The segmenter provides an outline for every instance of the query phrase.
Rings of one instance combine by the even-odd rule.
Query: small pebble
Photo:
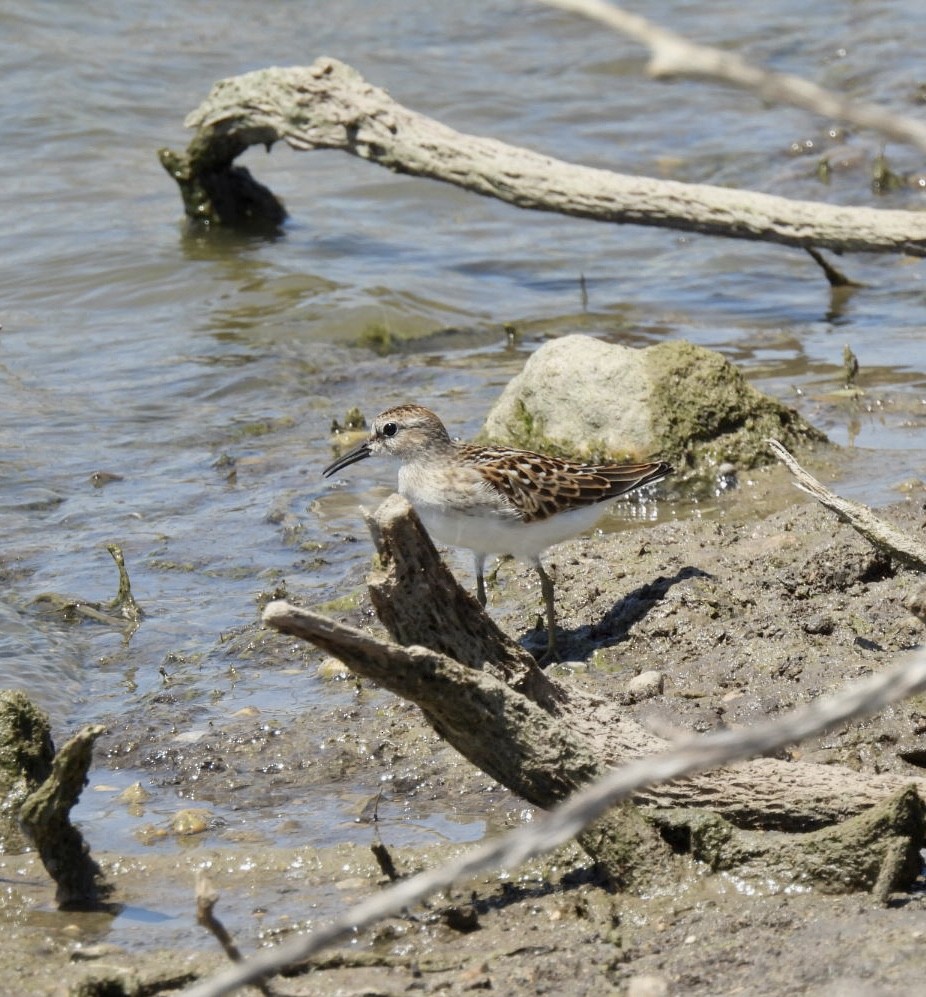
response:
[[[70,957],[71,961],[88,961],[124,955],[126,951],[121,947],[111,943],[98,943],[79,946],[70,953]]]
[[[148,802],[151,798],[151,793],[142,786],[140,782],[136,782],[131,785],[122,791],[117,798],[120,802],[132,804],[138,804]]]
[[[204,730],[189,730],[177,734],[172,740],[176,743],[197,743],[207,732]]]
[[[629,680],[626,686],[626,691],[631,700],[635,702],[661,695],[663,691],[665,678],[664,673],[653,670],[647,670]]]
[[[209,811],[204,809],[188,808],[176,813],[171,820],[171,830],[178,835],[193,835],[203,833],[209,829],[211,821],[211,815]]]
[[[338,659],[333,657],[327,657],[317,667],[317,675],[320,679],[327,680],[340,680],[345,678],[349,675],[349,671],[344,663]]]
[[[122,476],[116,473],[103,471],[98,471],[91,474],[89,480],[93,487],[101,488],[110,483],[124,480]]]
[[[737,468],[733,464],[725,462],[718,467],[717,476],[717,488],[719,492],[735,489],[738,485]]]
[[[803,623],[803,630],[810,635],[830,635],[834,632],[836,625],[832,618],[825,614],[818,614]]]
[[[553,675],[569,676],[578,673],[588,671],[589,666],[587,662],[575,660],[569,660],[556,663],[550,666],[548,670],[548,674]]]
[[[149,823],[138,827],[133,831],[133,835],[141,844],[149,846],[154,844],[158,841],[167,837],[168,833],[165,829]]]
[[[336,889],[346,892],[351,892],[365,889],[370,887],[370,880],[363,877],[347,877],[334,883]]]
[[[666,979],[656,975],[640,975],[631,978],[628,982],[627,989],[627,997],[668,997],[669,987]]]
[[[926,622],[926,585],[922,585],[904,601],[904,606],[921,621]]]

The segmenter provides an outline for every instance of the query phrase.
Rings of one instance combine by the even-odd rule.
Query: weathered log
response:
[[[554,716],[573,735],[581,736],[596,758],[611,766],[668,749],[671,745],[626,716],[620,703],[566,688],[542,673],[538,696],[530,678],[537,667],[526,663],[524,650],[504,634],[458,584],[444,565],[410,506],[396,494],[385,501],[369,519],[381,566],[370,578],[370,596],[395,641],[421,645],[492,672],[501,681],[518,687]],[[740,827],[805,831],[838,822],[880,802],[914,782],[926,796],[926,780],[860,773],[839,765],[824,766],[762,758],[649,790],[638,796],[638,802],[661,807],[707,806]]]
[[[606,767],[591,753],[581,737],[575,737],[569,727],[487,670],[478,670],[425,647],[391,644],[317,614],[280,601],[268,603],[262,619],[282,632],[305,638],[346,663],[356,674],[369,678],[396,694],[417,704],[437,732],[476,766],[532,804],[547,809],[567,798],[578,788],[601,777]],[[669,850],[632,807],[623,807],[599,820],[579,836],[579,841],[594,858],[613,885],[624,888],[650,883],[658,867],[668,861]]]
[[[792,886],[811,885],[828,893],[877,892],[883,901],[890,892],[906,889],[917,879],[922,863],[920,852],[926,832],[923,800],[911,786],[844,822],[803,834],[741,830],[709,810],[654,810],[652,816],[666,838],[714,870],[735,870],[739,875]]]
[[[909,886],[918,873],[918,853],[924,838],[924,811],[918,792],[926,794],[926,786],[895,777],[865,776],[838,767],[760,759],[654,786],[635,795],[637,802],[661,801],[669,810],[651,811],[622,805],[581,832],[577,838],[617,888],[647,885],[668,868],[665,846],[640,819],[646,813],[673,846],[721,870],[743,864],[760,865],[792,882],[818,882],[828,890],[873,889],[877,883],[882,893]],[[402,647],[279,600],[268,605],[263,620],[280,631],[306,639],[344,661],[353,670],[418,705],[434,728],[454,747],[493,778],[536,805],[549,808],[606,771],[581,734],[582,725],[550,715],[496,677],[419,646]],[[767,776],[758,795],[771,806],[771,817],[757,826],[791,825],[800,831],[853,814],[855,819],[798,836],[742,830],[720,816],[742,810],[741,794],[734,791],[732,807],[727,787],[732,780],[746,794],[748,778]],[[839,814],[837,800],[846,791],[848,807]],[[821,821],[821,810],[832,819]]]
[[[521,207],[611,223],[636,224],[800,247],[826,248],[842,252],[900,252],[926,256],[926,225],[919,213],[790,200],[762,193],[624,175],[571,164],[492,139],[461,133],[399,104],[384,91],[367,83],[354,69],[334,59],[322,56],[309,67],[275,68],[252,72],[218,82],[200,107],[188,116],[185,123],[197,131],[184,155],[161,149],[160,161],[181,187],[188,215],[197,219],[233,223],[243,215],[254,221],[258,198],[239,209],[226,200],[241,178],[221,182],[221,176],[234,173],[233,159],[251,145],[284,141],[296,150],[336,149],[372,161],[395,172],[439,180]],[[271,206],[268,224],[283,219],[278,204]],[[210,201],[210,189],[221,190],[223,200]]]

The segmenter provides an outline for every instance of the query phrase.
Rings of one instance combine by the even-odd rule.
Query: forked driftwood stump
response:
[[[344,661],[354,671],[417,704],[438,733],[478,767],[530,802],[547,809],[601,774],[606,767],[667,749],[670,745],[621,714],[621,706],[560,685],[540,671],[529,653],[506,637],[446,568],[414,512],[402,498],[394,494],[368,520],[382,565],[370,578],[371,599],[395,644],[282,602],[270,603],[263,619],[281,631],[306,638]],[[924,838],[922,804],[910,784],[926,796],[926,782],[885,775],[865,775],[846,768],[762,758],[648,790],[636,802],[675,812],[656,819],[668,839],[676,842],[686,836],[715,867],[746,861],[771,862],[813,879],[825,853],[827,865],[861,849],[881,857],[888,872],[870,857],[857,877],[846,874],[846,888],[872,888],[879,879],[893,888],[910,882],[918,870],[918,850]],[[662,838],[641,817],[645,809],[623,808],[587,831],[580,841],[618,887],[639,886],[668,871],[668,854]],[[739,828],[817,831],[802,864],[799,847],[789,836],[758,838]],[[818,831],[877,807],[868,819]],[[677,815],[678,808],[699,808],[703,814]],[[702,818],[705,807],[715,816],[709,828]]]
[[[85,725],[55,753],[49,775],[25,800],[20,809],[20,818],[23,828],[34,844],[46,869],[56,882],[56,901],[62,909],[93,910],[102,905],[113,889],[94,859],[80,832],[70,821],[70,812],[78,801],[87,781],[94,742],[106,729],[101,725]]]

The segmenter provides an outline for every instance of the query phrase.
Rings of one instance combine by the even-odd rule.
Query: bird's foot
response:
[[[545,651],[536,661],[538,666],[543,667],[560,661],[561,660],[556,641],[555,635],[551,632],[548,638],[548,643]]]

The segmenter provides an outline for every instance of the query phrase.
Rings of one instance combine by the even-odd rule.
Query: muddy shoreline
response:
[[[153,783],[173,785],[183,806],[202,808],[207,816],[194,847],[166,854],[156,846],[140,857],[98,855],[122,903],[145,910],[173,910],[171,951],[151,953],[143,942],[112,948],[105,917],[54,914],[43,871],[31,856],[5,857],[7,931],[0,947],[9,992],[64,993],[84,980],[84,993],[104,992],[89,980],[123,980],[121,993],[169,993],[222,963],[215,942],[193,923],[193,871],[206,865],[222,899],[217,910],[245,952],[312,918],[313,905],[343,907],[380,888],[385,879],[368,846],[389,832],[376,811],[482,814],[490,834],[530,818],[530,809],[442,744],[413,708],[377,689],[340,683],[330,711],[311,711],[286,728],[268,729],[259,716],[236,716],[196,742],[179,748],[171,737],[183,699],[168,693],[136,715],[102,718],[109,729],[99,743],[97,771],[128,766],[148,772]],[[801,501],[757,519],[755,509],[779,505],[783,476],[770,470],[714,519],[691,519],[563,544],[553,555],[566,663],[554,667],[558,680],[623,700],[630,714],[659,734],[747,724],[839,688],[845,681],[877,670],[923,641],[923,626],[903,605],[921,581],[915,573],[897,567],[818,506]],[[498,991],[505,993],[903,993],[919,966],[925,893],[894,894],[885,905],[866,894],[834,896],[762,875],[713,874],[693,862],[673,887],[646,897],[612,896],[597,882],[588,857],[573,846],[530,866],[464,884],[316,961],[315,971],[280,981],[280,992],[298,994]],[[368,842],[314,849],[281,820],[276,840],[234,833],[208,821],[210,806],[230,805],[260,814],[349,777],[370,789],[356,816]],[[919,777],[926,754],[926,702],[917,699],[785,753],[788,757]],[[489,601],[501,626],[530,645],[543,636],[531,632],[539,593],[531,570],[506,562]],[[225,642],[263,668],[284,667],[306,653],[257,625]],[[884,516],[921,536],[926,488],[915,482]],[[400,873],[414,872],[465,846],[391,849]],[[376,626],[365,595],[332,616],[363,626]],[[649,669],[663,674],[662,688],[638,697],[627,692],[631,678]],[[46,927],[42,944],[34,942],[37,919]],[[320,745],[317,730],[342,731]],[[309,660],[326,668],[322,655],[309,651]]]

